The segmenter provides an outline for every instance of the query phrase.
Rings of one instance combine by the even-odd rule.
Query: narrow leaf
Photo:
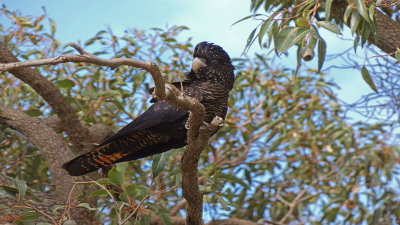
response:
[[[250,34],[247,40],[247,42],[244,50],[242,54],[246,52],[246,51],[250,46],[253,41],[255,33],[257,29],[257,26]]]
[[[261,26],[258,36],[259,42],[260,47],[262,43],[262,38],[263,38],[271,21],[270,17],[269,19],[268,19],[265,21],[264,22]]]
[[[368,71],[365,67],[364,65],[361,70],[362,76],[363,78],[366,82],[371,88],[372,89],[377,93],[378,93],[378,92],[374,83],[373,82],[373,81]]]
[[[359,14],[369,23],[370,23],[370,19],[368,13],[365,3],[365,0],[353,0],[349,2],[355,3],[354,4],[356,7]]]
[[[56,29],[56,24],[54,20],[50,18],[49,19],[49,20],[51,28],[51,36],[53,37],[55,33]]]
[[[358,12],[354,12],[351,17],[350,26],[352,33],[356,33],[358,25],[359,24],[361,19],[359,14]]]
[[[165,225],[172,225],[171,219],[169,217],[166,213],[162,212],[161,215],[161,216],[163,220]]]
[[[326,54],[326,46],[327,48],[325,41],[321,39],[319,40],[318,41],[318,72],[320,72],[324,62]]]
[[[80,203],[78,206],[86,208],[89,210],[97,210],[97,208],[94,208],[90,207],[88,203]]]
[[[231,26],[233,26],[238,23],[248,19],[254,17],[262,15],[263,14],[254,14],[247,16],[233,23]]]
[[[274,21],[271,26],[267,33],[268,33],[268,46],[270,46],[273,39],[275,39],[275,38],[279,31],[279,29],[277,21]]]
[[[51,210],[51,212],[55,215],[57,215],[57,211],[61,209],[63,209],[66,207],[63,205],[54,205],[50,208]]]
[[[343,18],[343,20],[345,24],[348,24],[348,21],[349,17],[354,10],[350,5],[346,8]]]
[[[360,37],[361,36],[357,35],[354,40],[353,46],[354,50],[355,53],[360,39]]]
[[[318,39],[322,39],[323,38],[319,35],[318,30],[315,25],[312,25],[310,28],[310,32],[311,34],[314,38],[320,40]]]
[[[11,198],[15,198],[16,194],[17,192],[18,194],[18,190],[16,188],[3,185],[0,185],[0,196],[3,196]]]
[[[325,16],[326,20],[329,20],[330,16],[332,1],[333,0],[326,0],[325,7]]]
[[[103,195],[107,196],[108,194],[106,190],[102,189],[98,190],[97,190],[93,192],[87,197],[88,199],[94,197]]]
[[[320,21],[316,22],[316,24],[332,32],[340,35],[342,34],[338,25],[328,21]]]
[[[29,211],[25,213],[17,220],[22,221],[26,221],[35,219],[39,217],[44,216],[40,213],[32,211]]]
[[[222,196],[218,195],[216,195],[219,201],[219,202],[224,210],[228,211],[232,211],[231,210],[228,206],[226,201],[224,200]]]
[[[152,166],[152,170],[153,178],[157,177],[162,171],[167,163],[169,158],[172,153],[172,151],[168,151],[163,153],[155,155],[154,158]]]
[[[12,178],[12,181],[14,185],[18,190],[19,194],[19,198],[18,200],[22,199],[25,195],[27,188],[27,186],[26,181],[16,179]]]
[[[303,39],[308,32],[309,34],[309,29],[307,28],[290,27],[286,27],[278,33],[278,34],[275,41],[275,49],[281,52],[281,53],[285,52],[292,46],[297,42]]]
[[[369,17],[372,23],[373,22],[375,21],[375,14],[374,16],[375,8],[376,7],[375,4],[371,4],[369,7]]]
[[[241,179],[240,179],[237,177],[233,175],[229,174],[221,174],[217,176],[219,177],[226,180],[232,181],[233,183],[237,183],[243,186],[243,187],[248,189],[250,187]]]

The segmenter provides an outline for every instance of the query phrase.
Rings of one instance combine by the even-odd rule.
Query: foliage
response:
[[[400,220],[400,211],[396,179],[398,175],[399,147],[390,145],[385,131],[387,124],[351,124],[345,119],[341,106],[334,93],[335,84],[327,81],[321,72],[294,76],[293,71],[276,67],[264,55],[256,55],[255,59],[235,59],[237,77],[229,102],[230,109],[224,127],[210,140],[211,144],[202,152],[199,170],[201,190],[205,193],[205,207],[211,218],[236,217],[255,221],[264,218],[270,221],[285,223],[291,222],[316,224],[339,223],[390,223]],[[74,201],[68,204],[96,210],[101,221],[113,224],[126,220],[132,224],[149,224],[151,212],[159,215],[169,224],[168,212],[183,199],[180,187],[181,177],[180,165],[183,149],[177,149],[165,155],[119,164],[108,173],[108,178],[87,182],[97,187],[97,191],[82,194],[81,199],[98,198],[96,207]],[[53,82],[69,100],[82,122],[88,126],[100,122],[117,128],[128,122],[148,107],[146,90],[151,84],[145,72],[126,67],[119,67],[114,70],[85,64],[72,64],[38,67],[39,72]],[[86,50],[95,49],[100,57],[124,57],[155,60],[159,64],[162,72],[177,81],[190,64],[192,45],[190,41],[179,41],[179,34],[185,27],[174,26],[169,28],[145,31],[130,29],[121,37],[113,34],[111,29],[100,31],[82,44]],[[25,16],[3,9],[0,18],[4,22],[7,16],[10,25],[6,28],[6,22],[1,23],[1,39],[21,60],[50,57],[62,54],[71,54],[72,50],[55,39],[56,24],[45,15],[39,17]],[[43,192],[51,187],[51,179],[39,150],[31,146],[22,135],[3,126],[0,138],[1,159],[2,172],[18,179],[27,181],[27,185]],[[1,75],[0,103],[22,110],[34,117],[45,118],[53,114],[52,109],[28,86],[7,73]],[[295,34],[290,42],[279,40],[279,52],[297,43],[303,45],[312,41],[324,43],[322,38],[313,34],[318,28],[314,25],[307,27],[282,27],[279,21],[271,21],[265,32],[276,39],[280,32],[291,35]],[[312,12],[313,9],[307,0],[303,7]],[[281,7],[288,7],[289,1],[280,1]],[[15,193],[22,189],[14,186],[10,188]],[[277,1],[269,3],[278,5]]]
[[[281,1],[252,0],[250,9],[254,13],[264,10],[267,14],[256,14],[246,17],[241,20],[253,18],[262,21],[250,34],[246,47],[247,49],[256,40],[258,40],[259,45],[266,48],[273,47],[278,55],[286,52],[291,46],[297,46],[298,50],[298,67],[300,67],[300,58],[302,58],[301,49],[308,49],[313,50],[317,47],[318,59],[318,71],[321,71],[325,58],[327,45],[325,38],[320,35],[320,29],[322,28],[329,31],[333,34],[342,35],[343,23],[348,24],[353,35],[355,35],[354,42],[354,50],[359,46],[365,46],[370,35],[372,35],[377,43],[378,37],[378,30],[374,13],[376,8],[383,9],[394,7],[395,3],[391,4],[383,1],[373,1],[355,0],[347,1],[348,5],[344,13],[344,17],[340,19],[332,17],[332,4],[339,4],[331,0],[317,1],[313,0],[301,1],[295,1],[291,0]],[[362,74],[369,86],[376,92],[376,88],[368,72]]]
[[[329,70],[334,73],[339,69],[347,70],[354,69],[361,72],[362,77],[375,93],[364,96],[356,102],[349,103],[347,107],[367,118],[397,124],[399,115],[398,102],[399,78],[396,63],[397,65],[400,56],[399,49],[387,47],[391,46],[397,46],[398,35],[394,35],[382,28],[378,29],[377,22],[379,18],[380,23],[391,24],[394,29],[398,30],[394,24],[399,22],[399,6],[398,1],[333,0],[314,1],[316,0],[298,1],[291,0],[279,1],[251,0],[250,10],[253,14],[238,21],[249,19],[261,21],[250,34],[246,45],[247,49],[256,41],[267,50],[273,48],[278,56],[284,53],[292,47],[297,45],[297,72],[303,64],[301,59],[308,61],[317,55],[316,70]],[[349,38],[354,42],[348,46],[353,46],[354,53],[350,53],[350,49],[339,53],[327,52],[327,47],[341,43],[345,46]],[[385,47],[380,46],[376,47],[378,40],[388,43]],[[324,66],[324,62],[330,60],[333,65],[328,67]],[[360,54],[360,49],[364,49],[364,54]],[[338,64],[338,58],[343,59]],[[332,40],[332,36],[336,36],[334,41]],[[310,51],[312,54],[303,54]],[[350,31],[353,37],[349,36]]]

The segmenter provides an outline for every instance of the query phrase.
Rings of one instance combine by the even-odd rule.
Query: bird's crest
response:
[[[234,78],[234,67],[229,56],[223,48],[219,46],[212,43],[206,42],[204,41],[197,44],[194,50],[194,55],[193,53],[194,58],[199,58],[204,59],[207,66],[203,70],[198,73],[192,74],[188,74],[187,78],[192,78],[196,77],[197,79],[201,79],[201,78],[214,81],[214,82],[218,82],[228,86],[231,90],[233,84]]]
[[[231,63],[231,60],[228,54],[224,51],[222,47],[219,46],[212,43],[209,43],[204,41],[196,45],[193,56],[196,57],[203,58],[210,61],[215,60],[226,63]]]

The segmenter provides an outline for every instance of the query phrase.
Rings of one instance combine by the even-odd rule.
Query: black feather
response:
[[[160,153],[175,148],[179,148],[186,145],[187,130],[185,126],[189,115],[188,111],[182,110],[163,101],[158,101],[152,98],[153,105],[147,109],[144,113],[127,125],[114,135],[108,138],[89,152],[77,157],[61,166],[67,170],[70,175],[75,176],[83,175],[114,163],[137,159]],[[192,70],[186,74],[187,81],[173,83],[179,90],[183,89],[185,95],[195,98],[203,104],[206,110],[205,121],[210,123],[216,115],[224,119],[227,111],[227,104],[230,90],[232,89],[234,78],[233,67],[229,56],[220,46],[210,43],[202,42],[195,46],[194,57],[199,57],[205,59],[207,66],[196,73]],[[150,88],[149,92],[151,95],[155,88]]]

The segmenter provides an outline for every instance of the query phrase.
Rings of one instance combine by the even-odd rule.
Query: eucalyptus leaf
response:
[[[172,151],[168,151],[163,153],[155,155],[153,160],[152,169],[153,178],[157,177],[162,171],[165,167],[166,163],[167,163],[169,158],[172,153]]]
[[[366,82],[371,88],[373,90],[377,93],[378,93],[377,89],[368,71],[364,65],[361,70],[361,73],[363,78]]]

